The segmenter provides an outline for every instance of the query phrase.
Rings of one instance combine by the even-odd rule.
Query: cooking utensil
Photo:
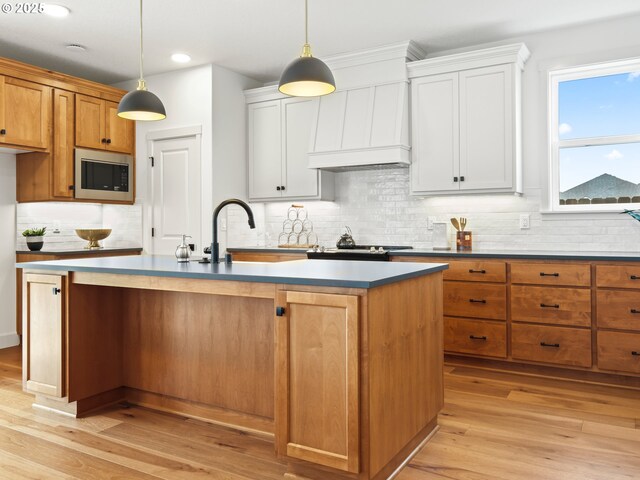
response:
[[[346,232],[339,239],[336,244],[337,248],[342,249],[352,249],[356,247],[356,243],[352,236],[350,228],[346,225]]]
[[[451,218],[450,220],[451,224],[455,227],[457,231],[461,231],[459,222],[457,218]]]
[[[461,231],[465,231],[465,228],[467,223],[467,219],[465,217],[461,217],[460,219]]]

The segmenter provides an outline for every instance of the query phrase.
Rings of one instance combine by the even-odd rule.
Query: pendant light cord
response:
[[[305,0],[305,44],[308,44],[308,0]]]
[[[142,22],[143,14],[143,0],[140,0],[140,55],[140,80],[144,81],[143,80],[143,20]]]

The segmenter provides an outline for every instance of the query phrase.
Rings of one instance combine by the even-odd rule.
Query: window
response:
[[[549,120],[550,156],[550,202],[552,211],[576,212],[585,211],[620,211],[624,208],[640,208],[640,59],[586,66],[550,72]]]

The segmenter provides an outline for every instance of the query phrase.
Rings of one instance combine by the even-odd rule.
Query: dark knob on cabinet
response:
[[[101,143],[104,143],[102,144],[106,143],[107,139],[106,138],[102,138],[101,141]]]
[[[285,190],[285,186],[281,186],[280,188],[282,192],[283,191]]]
[[[52,290],[53,295],[59,295],[57,294],[61,293],[61,289],[59,288],[53,287]]]
[[[285,313],[285,308],[280,306],[279,306],[277,307],[276,308],[276,316],[283,317]]]
[[[0,135],[6,135],[6,129],[0,129]]]
[[[68,189],[71,191],[75,190],[75,186],[73,185],[69,185]]]
[[[281,191],[281,187],[279,186],[277,186],[276,189],[277,191]]]
[[[106,143],[109,144],[111,144],[111,139],[109,138],[110,139],[106,139]]]

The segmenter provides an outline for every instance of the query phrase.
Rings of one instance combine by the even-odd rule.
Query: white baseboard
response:
[[[20,338],[16,333],[9,334],[0,334],[0,349],[16,346],[20,344]]]

